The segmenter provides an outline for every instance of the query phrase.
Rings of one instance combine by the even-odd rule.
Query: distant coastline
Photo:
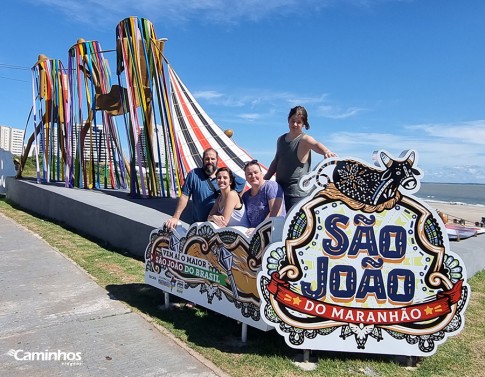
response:
[[[421,182],[420,190],[414,195],[419,198],[428,201],[457,204],[481,206],[485,206],[485,184],[469,183],[441,183]]]
[[[425,181],[420,183],[427,185],[433,184],[438,185],[478,185],[485,186],[485,184],[483,183],[473,183],[453,182],[447,182],[449,183],[443,182],[427,182]]]

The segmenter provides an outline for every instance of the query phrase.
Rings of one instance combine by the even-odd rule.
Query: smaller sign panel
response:
[[[153,231],[145,255],[145,282],[164,291],[249,325],[266,331],[273,328],[261,320],[259,307],[260,299],[257,287],[257,275],[261,267],[262,254],[268,244],[275,241],[272,236],[281,234],[282,219],[274,219],[265,222],[259,226],[251,237],[245,235],[245,228],[232,227],[220,228],[209,222],[195,223],[186,230],[182,226],[171,232],[163,228]]]
[[[429,356],[451,335],[456,335],[464,326],[464,312],[469,299],[470,288],[466,282],[466,270],[459,256],[451,252],[442,219],[427,204],[412,195],[419,190],[422,174],[417,165],[416,151],[404,151],[399,158],[392,158],[385,150],[375,154],[376,167],[355,159],[339,159],[325,160],[310,174],[301,180],[300,186],[308,191],[309,196],[296,205],[287,216],[283,230],[286,239],[270,244],[264,253],[262,270],[258,278],[260,294],[262,298],[261,315],[268,325],[274,326],[290,346],[295,348],[417,356]]]

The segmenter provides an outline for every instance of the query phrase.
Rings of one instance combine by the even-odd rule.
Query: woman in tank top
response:
[[[220,227],[237,226],[248,227],[249,223],[247,217],[244,204],[238,193],[234,190],[235,186],[235,179],[231,170],[225,166],[217,170],[216,175],[217,182],[221,193],[216,200],[207,220],[213,222]]]
[[[306,109],[301,106],[296,106],[290,110],[288,117],[288,122],[289,132],[279,137],[277,143],[277,148],[275,156],[263,179],[269,180],[276,172],[276,181],[283,187],[285,202],[285,206],[287,211],[303,197],[306,196],[306,192],[300,189],[299,184],[300,178],[309,172],[311,167],[311,150],[322,155],[326,158],[333,157],[337,155],[324,145],[303,132],[303,127],[309,129],[308,117]]]

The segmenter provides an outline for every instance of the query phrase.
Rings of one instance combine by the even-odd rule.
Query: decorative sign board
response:
[[[244,234],[245,228],[232,227],[219,229],[211,222],[195,223],[187,230],[180,226],[172,233],[162,228],[153,231],[145,255],[145,282],[164,291],[264,331],[269,330],[273,328],[261,320],[259,307],[260,301],[257,285],[257,275],[260,270],[263,251],[269,243],[277,241],[273,236],[280,236],[284,219],[273,219],[262,223],[251,238]]]
[[[300,186],[308,191],[309,196],[292,208],[284,223],[281,240],[267,245],[258,279],[261,302],[261,316],[268,325],[275,327],[292,348],[405,355],[410,356],[429,356],[450,336],[458,334],[464,326],[464,313],[470,294],[465,267],[459,256],[451,252],[443,222],[436,212],[425,203],[412,195],[419,190],[422,174],[417,165],[416,151],[403,152],[398,159],[391,158],[384,150],[374,154],[376,167],[355,159],[337,159],[325,160],[300,181]]]

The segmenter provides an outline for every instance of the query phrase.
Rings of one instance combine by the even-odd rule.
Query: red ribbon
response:
[[[279,303],[298,312],[328,320],[339,322],[362,324],[368,325],[372,324],[387,325],[418,322],[430,320],[447,314],[451,312],[451,306],[460,300],[463,280],[458,281],[450,290],[438,293],[435,300],[423,303],[396,308],[375,309],[361,308],[355,308],[331,304],[309,298],[296,293],[290,290],[290,285],[286,282],[280,279],[279,274],[276,272],[272,274],[271,279],[267,286],[268,291],[272,294]]]

